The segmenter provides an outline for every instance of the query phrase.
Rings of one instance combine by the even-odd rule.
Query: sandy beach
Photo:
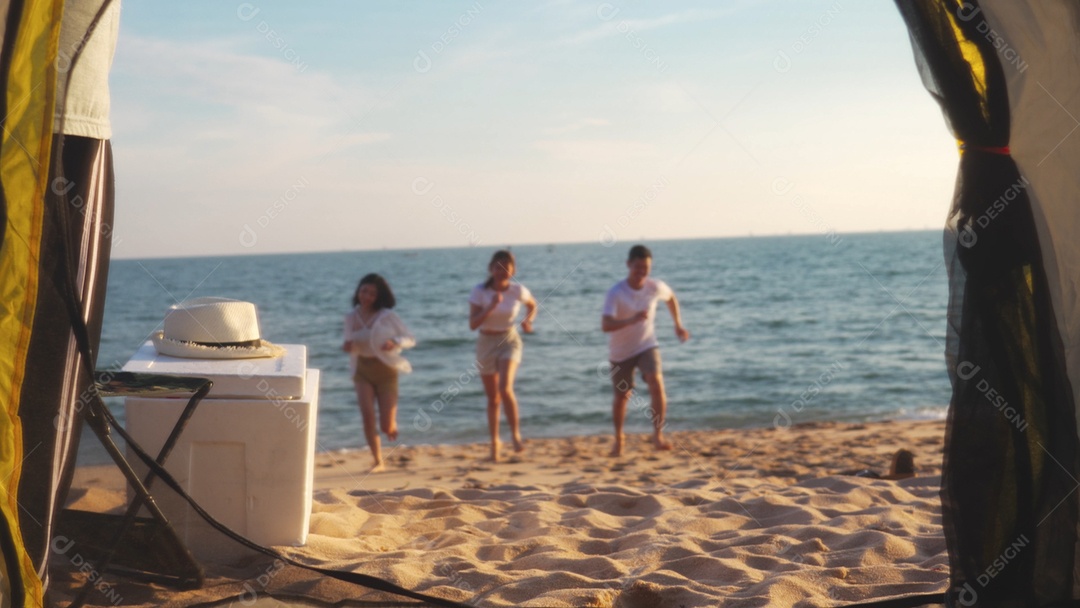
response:
[[[505,462],[489,463],[485,445],[416,446],[384,444],[388,471],[369,474],[370,456],[366,449],[316,455],[314,503],[307,546],[278,548],[298,561],[373,575],[414,590],[477,606],[656,607],[730,606],[829,606],[945,590],[949,572],[938,501],[944,421],[854,423],[811,423],[779,428],[671,432],[672,452],[654,451],[645,435],[631,436],[623,457],[610,458],[611,436],[530,439],[523,455],[505,450]],[[91,594],[89,605],[114,605],[119,595],[126,605],[188,605],[217,600],[254,585],[279,592],[316,592],[327,599],[386,600],[386,595],[328,583],[298,571],[274,577],[245,574],[225,568],[208,568],[208,586],[183,593],[107,575],[117,594]],[[82,510],[115,511],[123,504],[122,479],[108,466],[78,470],[69,503]],[[851,474],[863,470],[886,473],[898,448],[914,453],[915,476],[891,481]],[[64,606],[79,576],[53,563],[53,599]]]

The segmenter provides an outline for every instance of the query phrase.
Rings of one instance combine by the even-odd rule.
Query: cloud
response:
[[[128,257],[154,254],[244,252],[236,236],[244,225],[259,227],[260,246],[274,244],[274,239],[314,233],[313,220],[307,217],[327,185],[347,175],[361,149],[394,139],[394,134],[371,123],[371,109],[382,103],[364,87],[349,84],[309,64],[304,70],[272,52],[264,56],[240,49],[246,40],[169,41],[128,35],[122,36],[112,80],[114,143],[117,159],[117,233],[123,239],[117,253]],[[298,186],[294,204],[281,211],[281,218],[264,228],[256,222]],[[154,228],[164,226],[188,236],[182,242],[168,245],[179,251],[162,251]]]
[[[113,97],[118,110],[113,114],[119,138],[146,140],[168,137],[173,143],[188,142],[194,145],[210,140],[233,141],[236,147],[261,148],[249,151],[257,153],[287,145],[296,154],[326,154],[325,142],[344,138],[351,145],[385,140],[390,135],[367,130],[362,118],[370,105],[377,102],[369,91],[344,86],[327,73],[318,71],[305,63],[302,68],[282,57],[256,55],[237,50],[238,40],[213,40],[192,44],[126,35],[118,52],[113,81]],[[129,127],[124,118],[130,111],[138,121]]]
[[[639,87],[641,101],[647,107],[654,111],[661,113],[709,113],[678,81],[666,81],[658,83],[643,85]]]
[[[599,4],[595,12],[595,17],[600,23],[569,36],[557,40],[555,44],[572,46],[587,44],[601,39],[624,35],[628,32],[635,32],[639,33],[689,22],[700,22],[722,18],[735,13],[736,9],[708,10],[691,9],[651,18],[624,18],[627,14],[622,12],[621,8],[616,7],[609,3]]]
[[[583,117],[561,126],[547,129],[546,132],[551,135],[560,135],[587,129],[601,127],[606,127],[612,125],[611,121],[603,118]]]
[[[602,164],[610,166],[625,162],[638,161],[656,156],[657,152],[653,144],[635,141],[589,139],[577,139],[575,140],[542,140],[534,142],[533,146],[537,149],[547,153],[557,160],[567,161],[577,163],[581,162]]]
[[[125,180],[184,184],[188,187],[241,192],[254,192],[263,184],[338,160],[331,157],[354,154],[356,149],[393,139],[393,134],[370,123],[370,110],[382,102],[362,87],[347,84],[308,64],[305,70],[277,55],[262,56],[239,50],[246,41],[231,39],[206,40],[196,44],[126,35],[117,56],[112,88],[114,140],[122,149],[127,161]]]

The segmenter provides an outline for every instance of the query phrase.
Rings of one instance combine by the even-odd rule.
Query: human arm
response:
[[[666,303],[669,311],[674,321],[676,335],[681,342],[687,341],[690,337],[690,332],[682,325],[679,305],[677,299],[673,293]]]
[[[413,348],[416,344],[415,338],[411,335],[401,335],[389,340],[382,346],[383,350],[392,350],[396,348],[399,348],[403,350]]]
[[[470,309],[469,324],[470,330],[475,330],[479,328],[485,320],[502,300],[503,296],[500,292],[494,292],[494,295],[487,306],[476,303],[475,299],[470,299]]]
[[[523,302],[523,303],[526,308],[526,314],[521,324],[522,330],[526,333],[533,333],[532,324],[537,312],[538,306],[536,300],[530,297],[529,299]]]
[[[630,317],[622,319],[616,319],[614,316],[606,314],[602,316],[601,330],[606,333],[619,330],[634,324],[644,322],[648,316],[648,312],[643,310],[638,312]]]

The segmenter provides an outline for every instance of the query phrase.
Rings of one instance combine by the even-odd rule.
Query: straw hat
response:
[[[177,357],[205,359],[231,359],[276,357],[285,353],[284,349],[261,338],[255,305],[249,302],[217,297],[205,297],[189,300],[173,306],[166,313],[163,330],[152,334],[152,341],[159,354]]]

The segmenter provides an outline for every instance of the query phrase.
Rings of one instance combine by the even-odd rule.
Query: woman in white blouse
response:
[[[412,372],[411,364],[400,355],[401,350],[415,346],[415,339],[398,315],[391,310],[397,302],[388,284],[379,274],[368,274],[361,279],[354,293],[353,308],[345,317],[343,351],[350,354],[350,368],[362,417],[364,433],[374,458],[373,473],[386,469],[381,454],[379,428],[393,442],[399,436],[396,419],[399,374]]]

